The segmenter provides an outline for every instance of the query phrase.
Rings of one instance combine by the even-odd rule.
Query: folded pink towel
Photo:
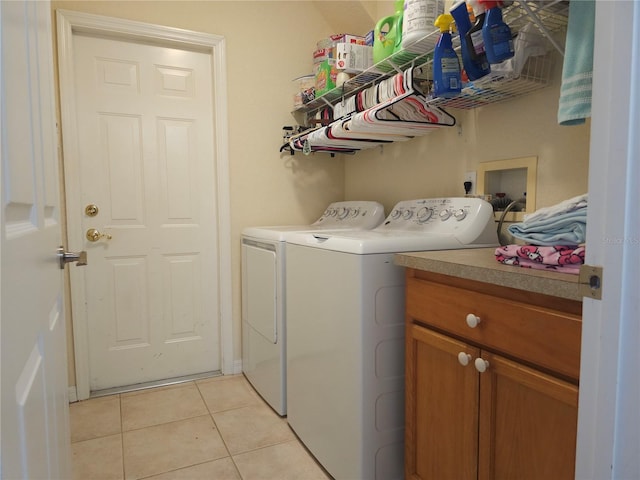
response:
[[[514,265],[529,268],[545,270],[553,270],[564,273],[579,274],[580,265],[584,264],[585,252],[584,246],[549,246],[515,245],[498,246],[495,251],[496,260],[501,263],[508,265]]]

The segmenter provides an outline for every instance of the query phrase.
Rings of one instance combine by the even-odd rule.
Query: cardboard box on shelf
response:
[[[373,65],[373,47],[364,45],[343,43],[336,44],[336,67],[338,70],[342,70],[348,73],[358,73],[368,69]]]
[[[335,58],[334,54],[334,50],[331,46],[326,48],[318,49],[313,52],[313,63],[316,64],[320,63],[330,58]]]
[[[366,40],[364,37],[346,34],[341,34],[337,35],[333,35],[326,39],[319,41],[316,49],[313,53],[313,60],[314,64],[320,63],[329,58],[336,58],[336,46],[341,44],[356,45],[364,45]]]
[[[365,45],[372,46],[374,45],[374,30],[372,30],[368,32],[365,37]]]
[[[362,45],[366,44],[366,38],[362,36],[350,34],[335,34],[328,37],[317,42],[317,49],[327,48],[331,48],[340,43],[360,44]]]

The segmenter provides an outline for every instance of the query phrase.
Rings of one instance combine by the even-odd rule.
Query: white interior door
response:
[[[91,263],[83,273],[84,289],[72,290],[72,295],[85,293],[90,383],[91,391],[211,371],[220,370],[220,335],[218,287],[216,178],[213,131],[211,55],[205,53],[119,39],[73,34],[75,96],[78,149],[77,164],[70,167],[77,171],[79,196],[67,199],[68,224],[78,223]],[[97,239],[90,239],[85,233],[97,229]],[[97,207],[95,214],[86,210],[91,204]]]
[[[596,2],[594,49],[593,96],[589,172],[589,203],[587,223],[587,264],[603,266],[602,300],[584,299],[583,307],[582,344],[576,473],[577,479],[630,479],[639,477],[640,461],[638,446],[640,442],[640,376],[637,369],[640,364],[640,323],[638,319],[640,308],[640,218],[638,214],[640,178],[640,143],[638,135],[640,128],[640,54],[640,2],[618,1],[614,2]]]
[[[58,188],[58,164],[53,91],[52,47],[49,2],[0,2],[2,113],[1,162],[2,166],[1,275],[1,466],[1,478],[70,478],[69,457],[68,394],[64,316],[62,310],[62,271],[57,264],[56,251],[61,241],[61,233]]]

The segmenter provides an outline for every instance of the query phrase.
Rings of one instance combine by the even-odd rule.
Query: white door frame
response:
[[[75,101],[73,35],[77,32],[99,34],[123,40],[146,40],[162,46],[195,50],[210,54],[212,61],[214,116],[214,145],[216,161],[218,237],[218,262],[219,308],[221,367],[223,374],[235,373],[233,365],[231,243],[227,112],[226,57],[225,39],[221,36],[121,19],[57,9],[57,33],[60,92],[66,101],[61,102],[61,116],[63,128],[64,172],[67,206],[80,203],[79,172],[69,168],[79,164]],[[87,313],[85,304],[84,273],[82,269],[72,270],[71,284],[73,293],[71,303],[74,342],[77,397],[81,400],[89,397],[90,391]],[[79,221],[67,225],[68,246],[71,251],[82,250],[83,235]]]

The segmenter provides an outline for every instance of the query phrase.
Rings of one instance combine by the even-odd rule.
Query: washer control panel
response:
[[[334,228],[339,229],[345,228],[360,229],[371,229],[376,227],[384,221],[384,208],[380,203],[373,201],[344,201],[331,203],[319,219],[311,225],[315,227],[321,227],[324,229],[330,229]]]
[[[454,233],[466,228],[483,228],[488,223],[493,221],[493,207],[487,202],[478,198],[454,197],[423,199],[402,201],[396,204],[385,220],[376,230],[381,231],[406,231],[431,233]]]

